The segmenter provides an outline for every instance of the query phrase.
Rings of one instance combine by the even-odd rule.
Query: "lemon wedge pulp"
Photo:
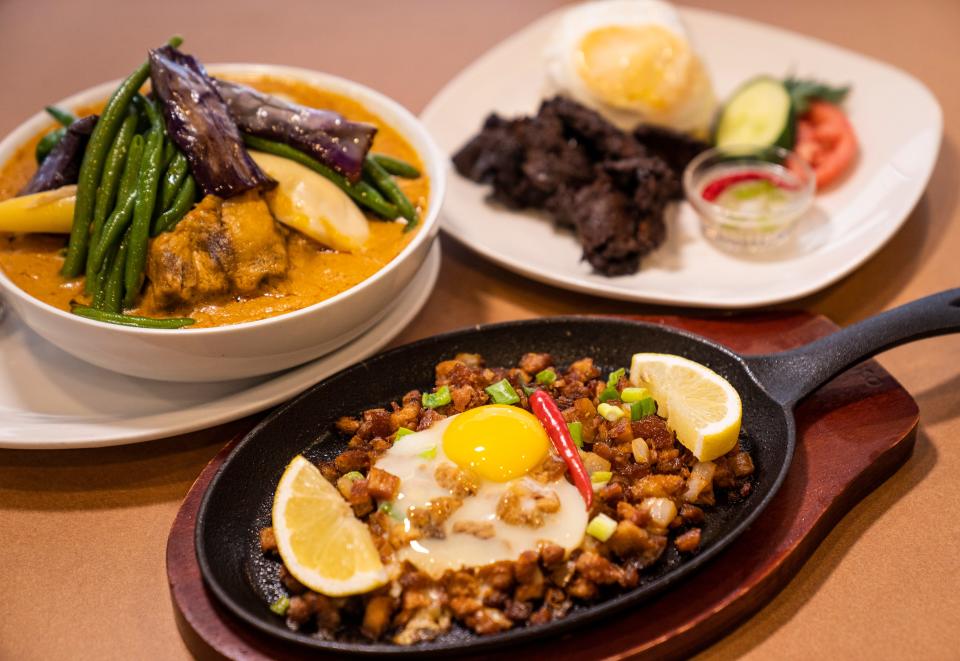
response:
[[[275,495],[272,513],[273,527],[280,555],[291,574],[308,588],[328,596],[342,596],[364,593],[384,584],[388,578],[368,527],[354,516],[352,509],[334,486],[323,477],[318,468],[299,454],[288,465],[279,482]]]
[[[250,151],[251,156],[264,172],[278,182],[278,186],[264,195],[272,214],[281,222],[301,232],[307,236],[335,250],[354,253],[360,251],[368,240],[370,231],[367,219],[348,195],[326,178],[295,161],[262,152]]]
[[[701,461],[710,461],[724,455],[737,445],[742,420],[742,407],[739,395],[732,385],[717,373],[703,365],[676,355],[649,353],[639,353],[632,356],[630,381],[649,390],[657,404],[659,414],[666,418],[668,427],[676,433],[677,439]]]

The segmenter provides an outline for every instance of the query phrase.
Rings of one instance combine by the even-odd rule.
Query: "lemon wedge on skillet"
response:
[[[704,365],[675,355],[651,353],[639,353],[632,356],[630,381],[649,390],[657,404],[659,415],[666,418],[668,427],[675,432],[677,439],[701,461],[710,461],[724,455],[737,445],[741,426],[742,407],[739,395],[732,385],[721,376]]]
[[[299,454],[290,463],[281,477],[275,495],[272,513],[273,527],[280,555],[291,574],[308,588],[328,596],[343,596],[364,593],[384,584],[388,578],[368,527],[355,517],[352,509],[335,487],[323,477],[318,468]]]
[[[281,222],[317,241],[338,251],[354,253],[362,250],[369,237],[370,231],[367,219],[350,197],[328,179],[295,161],[262,152],[250,151],[250,155],[266,174],[279,183],[275,188],[266,192],[264,196],[272,214]]]

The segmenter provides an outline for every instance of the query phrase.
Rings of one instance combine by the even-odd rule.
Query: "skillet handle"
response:
[[[836,375],[857,363],[896,346],[921,339],[960,331],[960,289],[952,289],[917,300],[869,318],[799,348],[779,353],[745,357],[749,368],[774,399],[783,405],[791,406]]]

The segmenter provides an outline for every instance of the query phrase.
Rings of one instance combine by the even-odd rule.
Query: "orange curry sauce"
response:
[[[260,319],[300,309],[332,297],[367,279],[399,254],[416,232],[403,234],[403,224],[371,219],[369,242],[362,253],[352,254],[331,250],[292,230],[288,242],[289,267],[286,278],[262,285],[260,295],[253,297],[229,298],[170,313],[138,308],[129,312],[154,316],[191,316],[198,322],[190,328],[216,326]],[[60,275],[66,236],[43,234],[0,234],[0,266],[15,284],[31,295],[62,309],[69,310],[71,301],[90,302],[83,292],[83,278],[67,279]],[[418,155],[402,136],[357,102],[345,97],[318,89],[306,83],[263,75],[254,77],[233,76],[229,78],[269,93],[275,93],[303,105],[334,110],[352,120],[372,123],[378,127],[372,150],[402,159],[423,169]],[[14,196],[36,170],[34,151],[41,134],[22,147],[0,170],[0,201]],[[415,180],[396,179],[399,185],[424,217],[429,191],[429,181],[425,175]],[[97,112],[98,107],[80,109],[82,114]]]

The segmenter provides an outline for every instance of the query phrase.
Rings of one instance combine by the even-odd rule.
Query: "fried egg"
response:
[[[716,105],[716,99],[705,67],[691,45],[688,35],[676,11],[668,4],[659,0],[605,0],[584,3],[566,12],[550,38],[545,52],[547,73],[552,89],[598,111],[623,130],[631,130],[641,123],[649,123],[703,136],[707,133]]]
[[[388,508],[392,516],[402,521],[407,530],[418,523],[418,515],[433,508],[456,507],[437,527],[397,551],[396,560],[406,560],[435,577],[449,569],[484,565],[501,560],[515,560],[524,550],[536,550],[543,542],[555,543],[570,552],[582,543],[588,516],[581,494],[560,474],[547,481],[537,470],[553,451],[544,429],[534,415],[521,408],[505,405],[487,405],[445,418],[429,429],[399,437],[375,465],[401,479],[398,495]]]

